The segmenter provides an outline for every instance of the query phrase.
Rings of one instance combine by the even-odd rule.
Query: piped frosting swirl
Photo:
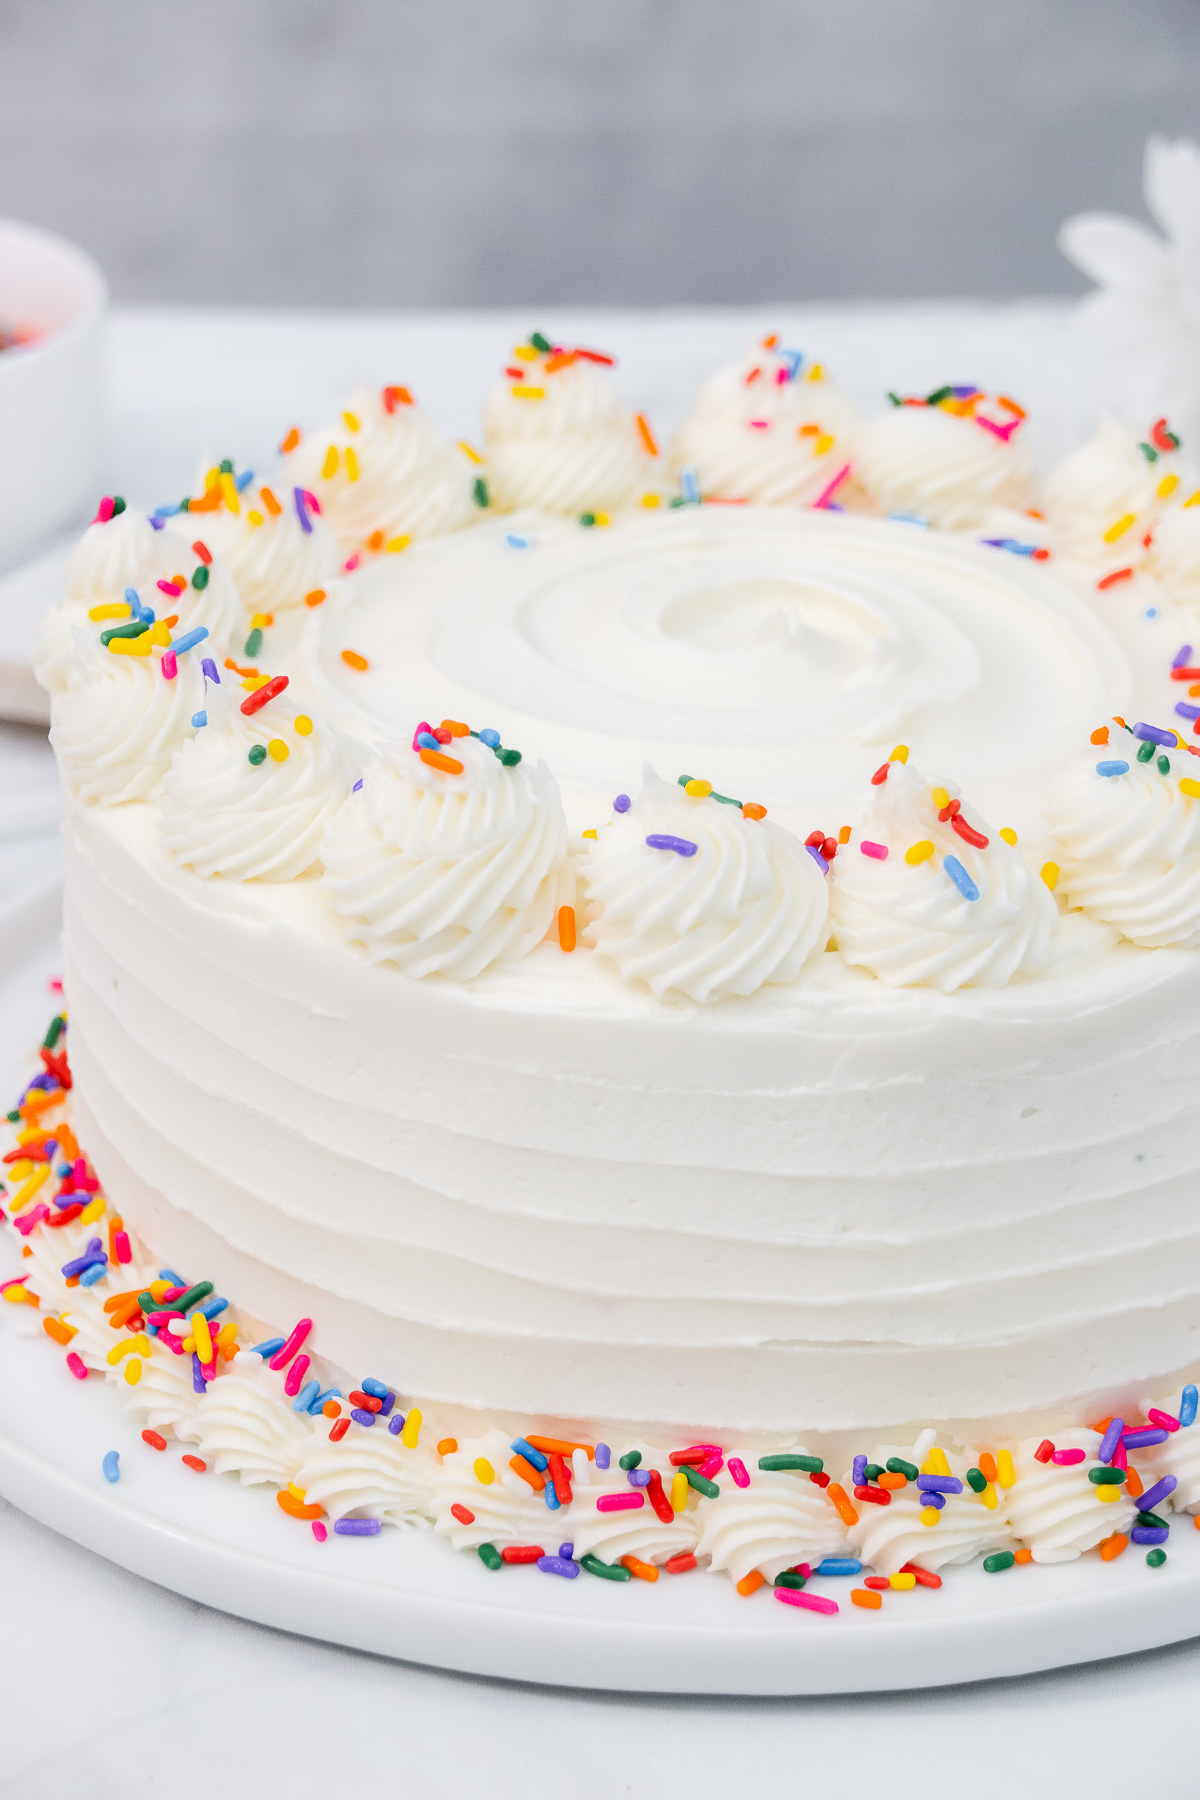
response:
[[[1011,402],[995,402],[978,390],[943,389],[926,401],[901,403],[862,425],[856,440],[855,473],[873,504],[882,512],[916,513],[941,530],[969,530],[983,525],[998,506],[1024,511],[1033,504],[1033,472],[1021,436],[1023,413]]]

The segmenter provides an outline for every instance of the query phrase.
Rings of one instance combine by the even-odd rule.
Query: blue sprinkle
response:
[[[979,889],[959,860],[951,854],[943,858],[943,868],[965,899],[972,902],[979,900]]]
[[[183,1278],[172,1269],[160,1269],[158,1278],[169,1282],[174,1286],[185,1290],[188,1284],[184,1282]]]
[[[239,476],[235,477],[235,484],[239,493],[244,492],[254,478],[254,473],[253,468],[245,471]]]
[[[177,656],[184,653],[205,639],[209,636],[208,628],[204,626],[197,626],[171,642],[170,648]]]
[[[198,1313],[202,1314],[205,1318],[211,1321],[229,1306],[227,1299],[215,1295],[201,1304],[190,1308],[188,1317],[193,1317]]]
[[[390,1419],[388,1427],[390,1433],[394,1435],[399,1435],[403,1428],[405,1421],[404,1416],[400,1414],[396,1414]]]
[[[375,1378],[363,1378],[361,1385],[362,1391],[382,1401],[387,1398],[388,1392],[387,1385]]]
[[[623,793],[615,797],[613,804],[613,810],[621,814],[627,813],[630,809],[631,803],[630,797]]]
[[[314,1401],[320,1395],[320,1382],[314,1379],[306,1383],[299,1391],[292,1403],[292,1410],[297,1413],[310,1412]]]
[[[71,1176],[73,1172],[72,1165],[64,1163],[56,1166],[55,1173],[61,1180]]]
[[[1119,760],[1106,760],[1095,764],[1096,772],[1103,777],[1114,777],[1122,775],[1129,771],[1129,765],[1127,761]]]
[[[795,381],[804,360],[803,354],[800,350],[780,349],[776,353],[780,361],[786,368],[788,381]]]
[[[440,751],[442,747],[438,739],[428,732],[422,732],[417,735],[416,743],[420,747]]]
[[[500,745],[501,741],[499,732],[492,728],[485,728],[478,732],[479,740],[494,749]]]
[[[826,1576],[858,1576],[862,1571],[863,1565],[861,1561],[854,1558],[827,1557],[814,1569],[814,1574]]]
[[[1153,742],[1166,747],[1173,748],[1176,743],[1176,735],[1173,730],[1154,727],[1144,722],[1140,722],[1133,727],[1133,735],[1144,741]]]
[[[532,547],[532,539],[517,533],[508,533],[505,542],[514,549],[523,550]]]
[[[697,471],[691,467],[684,467],[680,473],[680,496],[684,504],[699,504],[701,498],[699,482]]]
[[[1159,607],[1153,605],[1145,607],[1143,615],[1148,620],[1156,619],[1159,615]]]
[[[929,520],[925,517],[913,512],[898,510],[886,514],[886,520],[890,522],[901,523],[915,526],[924,529],[929,529]]]
[[[385,1419],[389,1417],[395,1407],[396,1396],[394,1392],[390,1391],[383,1398],[379,1415],[379,1419]]]
[[[363,780],[361,777],[354,785],[351,791],[355,793],[361,790],[363,786]]]
[[[524,1457],[538,1471],[544,1473],[548,1467],[548,1457],[529,1443],[524,1437],[518,1437],[510,1446],[514,1452]]]
[[[119,1452],[114,1450],[106,1453],[102,1462],[102,1469],[104,1477],[109,1483],[115,1483],[120,1479],[119,1458]]]
[[[570,1560],[557,1556],[542,1556],[537,1561],[537,1567],[543,1572],[571,1579],[575,1578],[580,1573],[580,1565]]]
[[[852,1461],[852,1485],[857,1486],[865,1484],[866,1480],[866,1471],[868,1459],[865,1455],[856,1455]]]
[[[202,1368],[198,1354],[193,1352],[191,1357],[193,1386],[194,1390],[197,1394],[203,1395],[207,1389],[207,1383],[202,1372]]]
[[[317,1394],[310,1404],[309,1409],[310,1415],[315,1416],[321,1413],[324,1406],[329,1400],[342,1398],[342,1392],[334,1387]]]
[[[1178,1417],[1181,1427],[1189,1427],[1194,1424],[1197,1414],[1198,1401],[1200,1394],[1195,1384],[1188,1384],[1183,1387]]]
[[[215,661],[210,658],[203,658],[201,664],[202,672],[206,680],[210,681],[216,685],[220,685],[220,678]]]
[[[350,1410],[350,1417],[353,1421],[361,1426],[370,1427],[374,1425],[376,1416],[372,1411],[355,1407]]]
[[[124,592],[124,596],[125,600],[135,612],[140,612],[141,603],[139,595],[135,587],[127,586]]]
[[[265,1358],[270,1357],[281,1348],[286,1340],[282,1336],[266,1340],[259,1344],[251,1347],[254,1352]]]
[[[106,1261],[95,1262],[80,1275],[80,1286],[91,1287],[95,1285],[107,1274],[107,1265]]]
[[[1188,666],[1192,653],[1192,646],[1188,644],[1183,644],[1172,661],[1172,668],[1179,668]]]
[[[633,1487],[644,1488],[648,1486],[650,1481],[650,1471],[639,1467],[626,1471],[628,1484]]]
[[[377,1535],[381,1532],[382,1524],[379,1519],[361,1519],[345,1518],[335,1522],[334,1527],[335,1533],[346,1535]]]
[[[1177,702],[1174,708],[1176,714],[1187,719],[1193,720],[1200,717],[1200,708],[1185,702]]]
[[[162,522],[178,513],[180,509],[178,504],[169,504],[155,508],[151,516],[151,522],[161,528]]]
[[[606,1470],[610,1467],[611,1457],[610,1447],[603,1443],[596,1443],[594,1450],[595,1467],[600,1470]]]
[[[916,1485],[923,1493],[960,1494],[963,1490],[962,1481],[958,1478],[933,1474],[918,1474]]]
[[[552,1481],[547,1481],[543,1490],[546,1505],[549,1510],[557,1510],[561,1507]]]
[[[645,838],[646,845],[651,848],[673,851],[684,857],[691,857],[697,853],[698,845],[692,841],[666,834],[651,834]]]
[[[192,727],[197,729],[202,728],[207,726],[208,721],[207,710],[201,709],[192,715],[191,722]]]

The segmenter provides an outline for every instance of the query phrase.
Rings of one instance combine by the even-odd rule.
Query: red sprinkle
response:
[[[891,763],[886,762],[878,768],[871,778],[871,785],[881,785],[887,780]]]
[[[337,1420],[331,1429],[329,1435],[330,1441],[337,1442],[344,1436],[349,1428],[351,1421],[348,1415]]]
[[[882,1505],[889,1505],[891,1501],[891,1493],[887,1490],[869,1485],[861,1485],[854,1488],[855,1498],[870,1503]]]
[[[382,1410],[383,1401],[376,1397],[367,1394],[359,1390],[351,1390],[348,1396],[350,1403],[358,1408],[377,1413]]]
[[[45,1224],[47,1229],[60,1228],[76,1219],[84,1209],[81,1202],[76,1202],[46,1219]]]
[[[675,1515],[669,1499],[664,1492],[661,1476],[658,1471],[651,1469],[649,1473],[649,1479],[646,1489],[651,1505],[659,1519],[665,1523],[673,1523]]]
[[[184,1454],[180,1459],[184,1464],[195,1471],[201,1473],[207,1471],[207,1464],[200,1458],[196,1456],[188,1454]]]
[[[809,1479],[813,1483],[822,1488],[829,1487],[831,1477],[826,1473],[822,1471],[810,1473]]]
[[[1098,581],[1096,585],[1098,590],[1105,590],[1119,583],[1132,578],[1134,573],[1132,567],[1125,567],[1109,574]]]
[[[1042,1440],[1034,1454],[1035,1459],[1042,1463],[1048,1463],[1054,1455],[1055,1447],[1052,1440]]]
[[[501,1552],[502,1560],[508,1563],[519,1564],[534,1563],[546,1553],[541,1546],[531,1545],[529,1546],[507,1546]]]
[[[936,1589],[942,1587],[942,1578],[935,1574],[918,1566],[911,1561],[902,1566],[901,1573],[912,1574],[916,1578],[917,1584]]]
[[[158,1451],[165,1451],[167,1446],[165,1438],[152,1429],[144,1429],[141,1434],[143,1441],[152,1448]]]
[[[667,1571],[673,1574],[686,1572],[697,1567],[697,1560],[694,1554],[689,1552],[679,1554],[668,1559],[664,1565]]]
[[[887,1577],[869,1576],[864,1578],[864,1586],[869,1589],[877,1591],[885,1591],[890,1589],[890,1581]]]
[[[1179,681],[1191,681],[1200,680],[1200,667],[1186,667],[1171,668],[1170,675],[1171,679]]]
[[[192,550],[202,563],[206,565],[210,565],[212,561],[212,555],[203,541],[197,540],[192,544]]]
[[[272,699],[287,688],[290,680],[285,674],[274,677],[261,687],[249,694],[240,709],[243,715],[250,716],[256,713]]]
[[[978,831],[967,823],[960,813],[956,813],[950,821],[953,830],[968,843],[979,848],[987,847],[989,843],[988,837]]]
[[[550,1452],[548,1459],[548,1471],[561,1507],[569,1505],[572,1499],[572,1491],[563,1458],[558,1452]]]
[[[454,1502],[450,1509],[452,1516],[464,1525],[474,1524],[476,1515],[463,1505]],[[355,1398],[352,1394],[350,1398]]]

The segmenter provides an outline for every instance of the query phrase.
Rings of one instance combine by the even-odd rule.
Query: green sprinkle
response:
[[[477,1554],[486,1567],[494,1571],[500,1569],[503,1565],[503,1559],[493,1543],[482,1543],[477,1548]]]
[[[502,765],[506,767],[514,767],[522,761],[522,753],[514,749],[497,746],[495,750],[495,754]]]
[[[118,495],[113,497],[113,504],[111,517],[115,517],[122,513],[126,510],[126,502],[124,498]]]
[[[231,459],[224,459],[218,464],[220,474],[233,474],[234,470],[234,465]]]
[[[8,1112],[7,1119],[10,1124],[16,1124],[20,1123],[21,1117],[19,1110],[13,1109]]]
[[[209,569],[205,564],[200,563],[193,572],[191,579],[191,586],[198,591],[204,590],[207,586],[210,578]]]
[[[865,1476],[867,1481],[872,1483],[877,1481],[879,1476],[884,1472],[884,1466],[871,1463],[867,1463],[865,1470]]]
[[[1139,1511],[1136,1521],[1137,1525],[1154,1529],[1169,1529],[1169,1523],[1167,1519],[1153,1512]]]
[[[681,1471],[685,1476],[689,1485],[705,1496],[711,1498],[719,1497],[720,1489],[716,1483],[700,1474],[691,1464],[684,1464]]]
[[[250,749],[248,753],[248,759],[251,764],[255,766],[259,766],[265,761],[267,753],[265,746],[258,744],[254,744]]]
[[[823,1458],[792,1453],[762,1456],[758,1460],[759,1471],[768,1471],[796,1470],[812,1473],[822,1472],[824,1467]]]
[[[773,1586],[797,1589],[805,1588],[806,1578],[790,1571],[785,1571],[776,1577]]]
[[[65,1024],[64,1015],[58,1014],[53,1018],[43,1041],[43,1047],[49,1050],[54,1050]]]
[[[908,1481],[915,1481],[920,1471],[917,1466],[901,1458],[889,1458],[886,1467],[888,1473],[903,1474]]]
[[[622,1470],[627,1471],[639,1467],[642,1460],[641,1451],[632,1450],[622,1455],[619,1459],[619,1466]]]
[[[953,386],[947,385],[933,390],[926,398],[926,404],[930,406],[937,406],[944,400],[953,396]]]
[[[1160,1547],[1155,1547],[1148,1552],[1145,1559],[1148,1566],[1152,1568],[1161,1567],[1167,1559],[1166,1552]]]
[[[206,1299],[214,1292],[212,1281],[206,1281],[195,1284],[170,1303],[172,1307],[184,1312]]]
[[[889,390],[887,393],[887,399],[894,407],[900,407],[903,403],[902,398],[894,392]]]
[[[534,331],[530,333],[529,341],[533,348],[543,354],[549,354],[553,347],[541,332]]]
[[[159,1303],[155,1301],[150,1291],[146,1290],[138,1295],[138,1305],[144,1313],[156,1310],[162,1310]]]
[[[489,492],[486,478],[480,477],[475,480],[473,487],[473,496],[476,506],[483,509],[489,508],[490,503]]]
[[[1108,1467],[1097,1467],[1088,1471],[1088,1477],[1091,1482],[1097,1485],[1116,1485],[1126,1482],[1126,1471],[1121,1469]]]
[[[250,633],[245,641],[244,650],[245,655],[252,659],[257,658],[262,648],[262,629],[255,627]]]
[[[100,635],[100,642],[102,646],[106,646],[114,639],[136,639],[149,630],[149,623],[143,620],[137,620],[103,630]]]
[[[596,1576],[609,1580],[621,1582],[629,1581],[632,1576],[631,1570],[620,1564],[607,1564],[591,1553],[586,1553],[579,1558],[583,1569]]]
[[[1013,1566],[1016,1558],[1012,1552],[1004,1551],[987,1556],[983,1560],[983,1567],[985,1572],[992,1573],[1004,1571]]]
[[[1137,760],[1141,763],[1146,763],[1152,760],[1156,751],[1156,746],[1153,741],[1147,740],[1140,745],[1137,754]]]
[[[179,504],[179,511],[186,514],[190,508],[190,496],[185,496]]]
[[[1153,463],[1158,460],[1158,452],[1148,443],[1144,442],[1140,442],[1138,447],[1148,462]]]
[[[1165,754],[1160,754],[1156,760],[1156,766],[1160,774],[1164,775],[1169,775],[1171,767],[1169,757]]]
[[[986,1489],[987,1479],[978,1467],[973,1467],[967,1470],[966,1479],[973,1492],[981,1493]]]
[[[718,793],[715,790],[710,793],[709,798],[719,803],[735,806],[740,810],[743,804],[741,801]]]
[[[591,512],[584,512],[579,517],[579,524],[584,527],[593,527],[595,524],[595,515]]]

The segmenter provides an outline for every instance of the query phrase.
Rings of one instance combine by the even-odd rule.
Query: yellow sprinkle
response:
[[[529,344],[525,344],[515,347],[513,354],[518,360],[529,362],[536,361],[539,353],[535,347]]]
[[[39,1302],[35,1296],[29,1294],[24,1286],[10,1285],[3,1290],[4,1299],[10,1303],[19,1304],[26,1303],[37,1306]]]
[[[32,1200],[49,1178],[51,1173],[51,1167],[48,1163],[40,1166],[22,1185],[12,1197],[9,1207],[10,1214],[20,1211]]]
[[[182,1349],[185,1353],[190,1355],[196,1351],[196,1341],[193,1336],[189,1335],[181,1340]]]
[[[138,1357],[133,1356],[125,1363],[124,1375],[126,1382],[130,1385],[135,1385],[140,1381],[142,1373],[142,1364]]]
[[[1103,1503],[1115,1502],[1121,1495],[1121,1486],[1116,1484],[1103,1484],[1096,1488],[1096,1498]]]
[[[327,479],[333,476],[336,471],[338,463],[338,454],[336,446],[329,445],[322,467],[322,476]]]
[[[682,1512],[686,1506],[689,1485],[686,1478],[682,1472],[677,1472],[673,1477],[670,1490],[670,1502],[674,1513]]]
[[[302,714],[297,716],[294,722],[294,728],[298,734],[305,737],[311,734],[313,730],[313,724],[311,718]]]
[[[909,747],[904,744],[899,744],[893,750],[889,758],[889,762],[898,762],[903,764],[907,764],[909,753]]]
[[[160,1278],[151,1283],[148,1290],[155,1301],[161,1302],[164,1298],[166,1293],[175,1285],[171,1282]]]
[[[218,489],[220,482],[221,470],[214,465],[207,473],[205,477],[205,488],[206,492],[212,492]]]
[[[107,646],[110,652],[119,655],[129,655],[141,657],[150,657],[152,641],[148,631],[135,638],[112,638]]]
[[[948,803],[950,798],[947,790],[943,787],[936,787],[931,790],[931,797],[934,803],[939,809],[943,809]]]
[[[198,1311],[190,1318],[196,1351],[202,1364],[210,1364],[213,1358],[213,1348],[209,1324],[203,1313]]]
[[[269,741],[267,746],[269,754],[276,762],[281,763],[289,757],[289,747],[283,740],[276,738]]]
[[[171,639],[169,628],[161,621],[156,621],[144,636],[147,643],[164,648],[169,646]]]
[[[1163,478],[1156,491],[1159,499],[1167,499],[1179,485],[1179,478],[1177,474],[1171,473]]]
[[[586,838],[597,839],[598,835],[596,828],[591,828],[583,831],[581,835]]]
[[[229,472],[222,472],[219,479],[219,485],[223,500],[230,511],[235,514],[240,513],[240,497],[235,480]]]
[[[916,866],[933,856],[935,847],[931,840],[922,840],[909,847],[905,854],[906,863]]]
[[[998,1503],[998,1497],[994,1485],[989,1482],[981,1493],[981,1499],[985,1507],[991,1510],[996,1510]]]
[[[42,1165],[34,1163],[31,1159],[23,1158],[9,1167],[9,1178],[14,1181],[21,1181]]]
[[[463,453],[474,463],[481,466],[484,460],[481,454],[468,442],[464,440],[460,440],[457,445]]]
[[[605,527],[611,525],[611,519],[605,512],[596,512],[593,516],[593,523],[595,527]]]
[[[1180,791],[1188,797],[1200,798],[1200,782],[1190,777],[1183,777],[1179,783]]]
[[[1054,891],[1057,884],[1060,872],[1059,864],[1048,860],[1042,867],[1040,872],[1042,880],[1050,891]]]
[[[126,1355],[135,1350],[137,1342],[136,1337],[130,1337],[115,1345],[107,1354],[106,1361],[111,1366],[116,1366]]]
[[[1135,523],[1136,515],[1132,513],[1127,513],[1113,523],[1104,534],[1104,542],[1109,543],[1115,542],[1121,536]]]
[[[930,1506],[922,1509],[919,1516],[922,1524],[927,1527],[937,1526],[941,1515],[939,1509]]]
[[[819,363],[814,363],[810,368],[807,374],[806,379],[811,382],[816,382],[824,379],[824,371],[823,366]]]
[[[1200,487],[1183,504],[1184,508],[1190,507],[1200,504]]]
[[[348,411],[344,411],[342,417],[349,431],[356,433],[360,430],[360,421],[357,416]]]
[[[915,1588],[917,1578],[913,1573],[900,1573],[892,1574],[889,1578],[889,1587],[896,1591],[906,1591]]]
[[[90,620],[99,622],[108,619],[123,619],[131,616],[131,608],[126,602],[114,602],[96,606],[90,609],[88,615]]]
[[[106,1210],[106,1203],[103,1197],[97,1195],[85,1207],[83,1211],[79,1216],[79,1224],[84,1225],[90,1224],[103,1215]]]
[[[1016,1475],[1011,1454],[1007,1449],[996,1452],[997,1480],[1000,1486],[1006,1489],[1012,1486],[1016,1480]]]
[[[220,1328],[217,1340],[218,1346],[222,1351],[236,1342],[238,1328],[236,1323],[231,1321]]]
[[[256,675],[245,678],[242,683],[243,689],[253,692],[268,684],[272,677],[265,675]]]
[[[385,550],[389,553],[397,553],[407,548],[411,541],[409,534],[402,534],[386,542]]]
[[[695,797],[706,797],[713,791],[711,782],[698,778],[694,778],[685,783],[685,792],[689,795]]]
[[[256,509],[252,509],[247,516],[247,521],[250,526],[256,528],[261,527],[264,523],[264,515]]]
[[[510,391],[513,397],[522,399],[539,400],[545,397],[545,389],[540,386],[519,384],[513,386]]]
[[[251,629],[263,629],[269,627],[273,622],[273,614],[256,613],[252,616],[251,625]]]
[[[307,1490],[300,1489],[295,1482],[289,1482],[288,1486],[288,1490],[296,1500],[302,1504],[306,1501]]]
[[[643,508],[650,509],[658,508],[661,504],[661,498],[658,494],[648,493],[643,495],[640,503]]]
[[[951,1470],[944,1451],[936,1445],[929,1449],[927,1463],[923,1472],[930,1474],[947,1477],[951,1476]]]
[[[401,1433],[401,1442],[407,1448],[417,1448],[419,1433],[422,1421],[422,1415],[419,1409],[413,1408],[407,1415],[405,1424]]]
[[[835,440],[831,434],[821,433],[816,437],[814,448],[816,456],[825,455],[833,446]]]
[[[1011,845],[1016,845],[1018,841],[1017,833],[1010,827],[1002,827],[998,834],[1002,840]]]
[[[474,1473],[478,1481],[484,1485],[491,1485],[495,1479],[495,1471],[490,1461],[483,1457],[478,1457],[474,1462],[473,1467]]]
[[[359,477],[359,467],[356,453],[352,447],[346,446],[344,453],[344,457],[347,476],[350,481],[356,481]]]

